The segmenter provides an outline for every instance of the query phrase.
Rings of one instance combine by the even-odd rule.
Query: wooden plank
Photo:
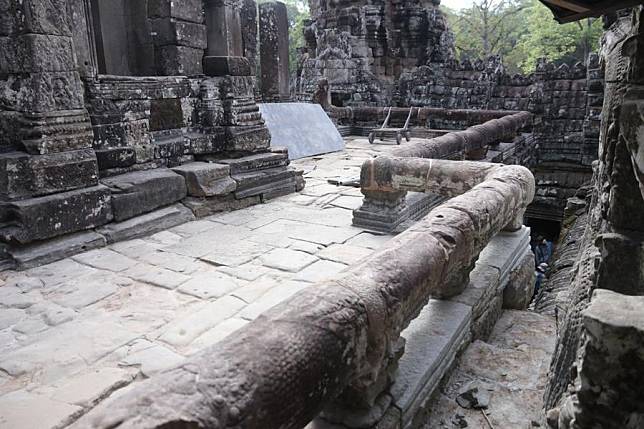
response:
[[[635,6],[640,5],[642,0],[623,0],[615,2],[615,0],[606,0],[592,5],[592,9],[585,12],[574,13],[569,15],[561,16],[555,15],[556,20],[561,24],[573,22],[592,17],[599,17],[607,13]],[[543,0],[547,2],[551,0]]]
[[[588,6],[569,0],[542,0],[555,6],[572,11],[578,13],[586,12],[590,10]]]

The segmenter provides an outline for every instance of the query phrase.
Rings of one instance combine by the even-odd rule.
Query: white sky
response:
[[[469,7],[472,3],[472,0],[441,0],[441,4],[450,8],[456,10]]]

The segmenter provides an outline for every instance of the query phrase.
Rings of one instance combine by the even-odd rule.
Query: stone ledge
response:
[[[195,219],[191,210],[181,204],[176,204],[143,215],[132,218],[122,222],[108,224],[98,229],[97,232],[104,236],[108,243],[126,240],[161,231]]]

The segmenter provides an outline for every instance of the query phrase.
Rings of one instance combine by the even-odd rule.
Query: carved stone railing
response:
[[[375,173],[367,185],[377,191],[402,190],[433,191],[452,198],[407,230],[391,240],[386,246],[332,280],[308,287],[270,310],[219,343],[196,354],[183,364],[143,382],[113,400],[107,401],[79,420],[74,427],[106,428],[235,428],[256,429],[286,428],[300,429],[344,391],[359,401],[372,402],[382,388],[379,383],[396,357],[401,331],[415,318],[431,297],[448,297],[460,293],[468,283],[468,276],[479,254],[491,238],[503,229],[515,229],[520,216],[534,196],[534,180],[529,170],[521,166],[439,160],[379,158],[368,162],[364,169]],[[387,172],[376,177],[378,170]]]
[[[409,158],[455,159],[480,160],[485,158],[489,146],[500,142],[514,139],[518,132],[531,122],[532,116],[529,112],[520,112],[499,118],[490,120],[482,124],[470,127],[463,131],[452,132],[430,139],[401,146],[391,153],[392,157]],[[364,228],[386,232],[392,232],[411,217],[415,221],[444,200],[432,196],[420,195],[408,196],[406,192],[412,189],[378,189],[368,184],[377,179],[382,172],[367,169],[372,164],[368,162],[363,165],[361,176],[361,186],[364,197],[363,205],[354,211],[353,224]]]

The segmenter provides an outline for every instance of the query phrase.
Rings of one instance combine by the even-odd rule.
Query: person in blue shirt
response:
[[[536,276],[535,288],[534,289],[533,295],[533,299],[537,296],[541,288],[541,286],[542,282],[545,277],[545,274],[548,268],[548,263],[547,265],[544,261],[538,265],[538,266],[535,272]]]

